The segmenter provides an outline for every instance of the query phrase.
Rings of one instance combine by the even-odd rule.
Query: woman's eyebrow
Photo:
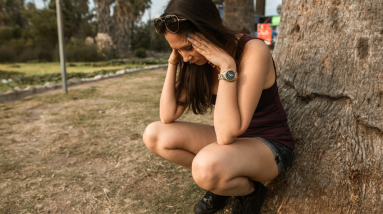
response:
[[[183,49],[189,46],[191,46],[191,43],[189,43],[180,48],[178,49]],[[175,49],[177,49],[176,47]]]

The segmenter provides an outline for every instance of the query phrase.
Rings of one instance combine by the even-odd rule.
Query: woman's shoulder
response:
[[[260,39],[253,37],[246,35],[248,36],[244,36],[244,40],[247,42],[244,44],[243,51],[243,57],[245,57],[249,55],[254,56],[259,56],[261,55],[267,58],[270,56],[270,50],[268,46]]]
[[[245,42],[246,42],[244,46],[244,50],[249,49],[253,49],[261,51],[265,51],[266,50],[268,54],[269,52],[269,48],[265,43],[264,41],[258,38],[250,36],[251,35],[246,34],[246,36],[244,33],[243,38]]]

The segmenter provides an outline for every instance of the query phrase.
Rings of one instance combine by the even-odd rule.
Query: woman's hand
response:
[[[178,64],[182,57],[179,53],[179,52],[174,49],[172,49],[172,52],[168,60],[169,63],[176,65]]]
[[[232,56],[231,56],[225,51],[215,45],[208,40],[205,36],[200,33],[190,33],[188,39],[193,45],[194,49],[196,50],[202,55],[209,61],[215,65],[222,69],[229,68],[230,68],[234,65],[235,67],[235,62]]]

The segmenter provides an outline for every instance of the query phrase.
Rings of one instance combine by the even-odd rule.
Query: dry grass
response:
[[[92,86],[82,86],[78,89],[72,90],[66,95],[59,93],[37,96],[23,100],[0,105],[0,156],[0,213],[171,213],[191,213],[194,205],[205,192],[193,183],[190,171],[160,158],[150,153],[143,144],[141,137],[145,128],[149,123],[159,120],[158,113],[159,98],[166,70],[158,70],[133,74],[119,78],[106,80]],[[183,116],[182,120],[207,123],[212,124],[212,116],[196,116],[189,114]],[[222,213],[230,213],[227,209]]]

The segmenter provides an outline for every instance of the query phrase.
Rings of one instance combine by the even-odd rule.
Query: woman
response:
[[[232,208],[232,213],[259,213],[266,196],[266,188],[259,182],[273,179],[285,169],[292,159],[294,144],[287,122],[286,114],[280,102],[277,88],[275,67],[269,50],[263,41],[232,31],[224,26],[217,9],[211,0],[170,0],[163,15],[155,20],[155,26],[158,33],[163,34],[173,50],[169,58],[169,65],[160,100],[160,115],[161,121],[150,124],[144,132],[143,141],[150,151],[172,162],[191,169],[196,184],[207,191],[204,197],[194,206],[194,213],[214,213],[225,205],[225,201],[232,196],[236,196]],[[191,110],[196,114],[204,114],[214,105],[214,126],[176,121],[186,110]],[[180,68],[176,79],[177,67]]]

